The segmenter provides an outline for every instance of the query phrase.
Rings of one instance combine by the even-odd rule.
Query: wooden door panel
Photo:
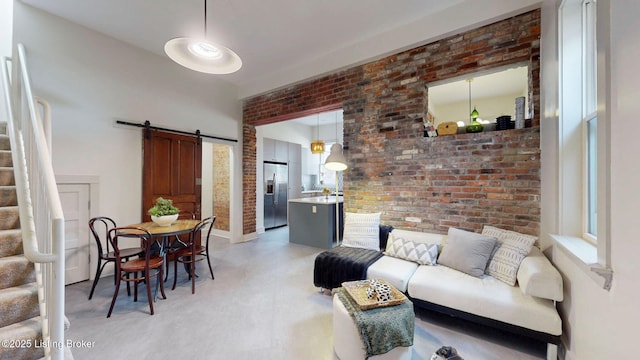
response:
[[[176,188],[177,195],[181,195],[186,194],[186,195],[193,194],[196,190],[196,182],[194,177],[188,175],[196,173],[196,159],[194,155],[196,152],[196,148],[197,144],[181,141],[176,151],[179,164],[179,168],[174,173],[174,178],[177,185]]]
[[[171,194],[171,179],[173,168],[171,152],[172,154],[172,140],[154,136],[151,144],[150,145],[150,150],[152,155],[150,164],[151,168],[150,170],[154,180],[150,185],[153,187],[153,193],[160,194]]]
[[[144,144],[142,217],[143,221],[150,221],[147,211],[153,204],[157,197],[162,197],[173,200],[174,205],[181,210],[194,212],[197,219],[200,219],[201,188],[201,145],[198,137],[175,134],[153,130],[149,131],[143,130]]]

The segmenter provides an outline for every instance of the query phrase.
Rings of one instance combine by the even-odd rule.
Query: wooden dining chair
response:
[[[111,242],[108,238],[109,234],[109,230],[116,227],[115,221],[108,217],[95,217],[89,220],[89,227],[95,240],[98,252],[97,263],[97,267],[95,276],[88,299],[91,300],[103,270],[108,263],[116,261],[116,255],[112,249]],[[120,249],[120,258],[125,261],[127,261],[132,257],[141,255],[144,250],[142,247],[133,247],[133,248]],[[114,275],[114,283],[117,281]],[[105,247],[102,246],[104,242]]]
[[[152,255],[151,246],[155,241],[153,237],[147,230],[137,227],[117,227],[110,229],[108,238],[112,244],[116,258],[116,284],[114,293],[107,317],[110,317],[114,307],[122,280],[128,284],[132,281],[134,288],[134,301],[137,301],[138,289],[138,285],[143,281],[145,285],[150,309],[150,315],[154,315],[153,300],[151,293],[151,278],[156,277],[163,299],[166,299],[164,288],[163,274],[164,264],[164,257],[157,255]],[[144,253],[144,257],[137,259],[122,262],[120,254],[119,243],[123,238],[138,238],[143,245]],[[133,277],[129,276],[133,273]]]
[[[192,294],[195,294],[195,277],[197,276],[195,272],[195,263],[201,261],[206,258],[212,279],[215,279],[214,276],[211,263],[209,249],[210,236],[216,216],[210,216],[199,223],[190,233],[189,240],[187,247],[177,250],[175,254],[174,265],[174,280],[172,290],[175,289],[177,281],[177,263],[183,263],[189,269],[187,272],[192,283]],[[206,238],[198,244],[198,236],[201,232],[201,231],[206,228]],[[201,244],[204,240],[204,245]]]
[[[175,259],[175,252],[180,249],[187,247],[188,239],[187,241],[189,235],[175,235],[174,239],[169,242],[169,245],[166,250],[166,255],[165,260],[166,264],[165,277],[164,281],[168,281],[169,267],[170,259]],[[180,210],[178,214],[178,219],[186,219],[195,220],[197,215],[193,212],[184,210]]]

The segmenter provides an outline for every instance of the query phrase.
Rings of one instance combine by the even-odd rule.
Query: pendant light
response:
[[[483,125],[477,121],[479,114],[475,106],[474,106],[472,111],[471,109],[471,83],[474,79],[472,78],[467,79],[469,86],[469,101],[470,123],[466,127],[466,132],[470,133],[481,132],[483,129]]]
[[[342,147],[338,142],[338,132],[337,115],[336,111],[336,143],[331,146],[330,154],[327,158],[324,165],[327,169],[335,171],[345,171],[348,167],[346,159],[343,154]]]
[[[324,141],[320,140],[319,138],[319,114],[316,114],[317,118],[317,135],[316,139],[318,140],[313,140],[310,145],[312,155],[313,154],[323,154],[325,149],[324,144],[325,146]]]
[[[212,74],[229,74],[235,72],[241,68],[242,62],[239,56],[229,48],[218,44],[213,43],[207,40],[207,0],[204,0],[204,39],[182,37],[169,40],[164,47],[165,53],[175,62],[185,67],[195,71]]]

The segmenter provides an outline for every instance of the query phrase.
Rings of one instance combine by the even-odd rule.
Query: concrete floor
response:
[[[133,297],[127,298],[124,286],[121,290],[111,318],[106,318],[113,291],[112,277],[102,278],[91,301],[87,300],[91,284],[87,281],[66,286],[66,312],[71,324],[65,338],[75,342],[72,352],[75,359],[186,359],[334,359],[332,331],[332,305],[330,296],[322,294],[313,286],[313,270],[314,258],[322,249],[288,243],[288,227],[268,231],[255,241],[239,244],[230,244],[222,240],[213,240],[212,258],[215,280],[211,279],[204,263],[200,262],[195,296],[190,293],[191,284],[183,269],[179,269],[177,289],[171,292],[172,274],[167,283],[167,299],[155,301],[155,315],[151,316],[144,292],[138,302],[133,302]],[[506,359],[545,359],[545,345],[417,308],[413,359],[428,359],[442,345],[454,346],[465,360]]]

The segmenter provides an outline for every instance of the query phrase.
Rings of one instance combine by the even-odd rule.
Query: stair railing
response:
[[[32,93],[24,46],[18,43],[17,48],[18,59],[15,63],[9,58],[4,57],[2,73],[8,120],[7,129],[10,138],[20,216],[24,253],[27,258],[35,264],[42,323],[43,346],[46,359],[63,360],[65,346],[64,335],[65,259],[64,217],[53,170],[50,152],[50,111],[46,101],[35,99]],[[14,76],[14,80],[10,76],[10,66]]]

